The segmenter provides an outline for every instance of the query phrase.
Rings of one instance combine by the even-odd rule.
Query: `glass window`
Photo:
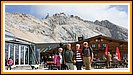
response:
[[[5,46],[5,65],[8,65],[6,64],[9,57],[11,57],[14,61],[14,44],[8,43],[6,43]]]
[[[36,58],[38,63],[41,63],[39,62],[40,58],[40,49],[36,49],[36,53],[35,51],[36,55]]]
[[[5,65],[8,65],[6,64],[9,57],[11,57],[13,60],[15,65],[20,65],[18,64],[23,65],[24,64],[24,60],[25,60],[25,64],[29,64],[29,47],[28,47],[24,45],[15,44],[9,43],[5,43]],[[19,48],[20,48],[20,55],[19,54]],[[20,58],[19,60],[19,55],[20,57]],[[24,50],[24,48],[25,48],[25,49]],[[37,54],[37,56],[38,56],[38,55]],[[19,62],[20,61],[20,64]],[[19,46],[20,46],[20,47],[19,47]]]
[[[92,47],[95,48],[96,46],[96,44],[92,44]]]
[[[5,43],[5,65],[8,65],[6,63],[8,59],[8,50],[9,44],[7,43]]]
[[[106,44],[103,44],[104,49],[106,46]]]
[[[15,46],[15,65],[18,65],[19,63],[19,45],[17,43]]]
[[[24,64],[24,46],[21,46],[21,64]]]
[[[14,44],[10,44],[10,56],[14,61]]]
[[[25,64],[30,64],[28,63],[29,61],[29,51],[28,47],[26,47],[25,52]]]
[[[36,52],[32,49],[34,49],[34,46],[30,46],[29,55],[30,59],[29,57],[29,64],[35,64],[35,59],[34,56],[35,58],[34,52]]]
[[[99,43],[98,45],[99,49],[101,46]]]

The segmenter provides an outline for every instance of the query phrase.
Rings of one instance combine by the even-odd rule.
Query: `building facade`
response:
[[[5,35],[5,64],[6,66],[6,61],[11,57],[13,59],[14,63],[14,65],[19,66],[23,66],[33,64],[41,64],[42,60],[41,58],[47,55],[54,54],[54,51],[58,51],[58,48],[63,46],[64,50],[67,43],[43,43],[37,44],[29,41],[14,37],[13,35],[9,34],[7,35]],[[77,42],[68,42],[72,44],[72,49],[75,50],[76,46],[77,43],[81,45],[81,49],[83,49],[83,42],[88,42],[89,44],[89,46],[91,46],[93,50],[94,56],[94,58],[98,58],[103,59],[105,56],[105,50],[107,43],[108,45],[108,50],[112,55],[116,53],[116,47],[118,47],[120,52],[121,59],[125,57],[127,58],[128,54],[128,42],[126,41],[115,39],[113,39],[113,38],[100,35],[96,36],[86,39],[81,40]]]
[[[127,57],[128,53],[128,42],[126,41],[115,39],[113,39],[113,38],[100,35],[92,37],[91,38],[76,42],[77,43],[72,43],[72,48],[75,49],[75,47],[76,49],[75,44],[78,43],[81,45],[81,50],[83,47],[83,42],[88,42],[89,44],[89,46],[91,46],[93,50],[94,56],[95,58],[99,58],[102,59],[105,55],[105,50],[107,43],[108,45],[108,50],[113,56],[116,52],[116,47],[118,47],[120,52],[121,60],[123,57]]]
[[[39,64],[39,60],[40,56],[39,53],[40,55],[40,50],[36,49],[36,47],[34,43],[27,41],[19,38],[13,37],[15,36],[10,33],[6,32],[5,37],[5,53],[4,51],[5,57],[5,66],[8,64],[6,64],[8,59],[11,57],[12,58],[14,63],[13,64],[13,65],[18,66],[24,66],[32,64]]]

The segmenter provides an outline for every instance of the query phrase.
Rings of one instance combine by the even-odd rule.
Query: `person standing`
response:
[[[74,58],[74,54],[71,48],[71,44],[67,44],[67,49],[64,54],[64,62],[67,66],[69,71],[70,68],[70,70],[74,70],[74,64],[73,66]]]
[[[86,71],[87,70],[90,70],[91,68],[91,63],[93,60],[93,53],[92,48],[88,46],[88,42],[84,42],[83,45],[84,46],[83,51],[83,58],[85,66]]]
[[[107,68],[110,68],[111,67],[111,63],[112,59],[111,60],[112,56],[110,53],[111,52],[108,52],[107,57]]]
[[[63,54],[62,53],[63,49],[61,48],[59,48],[58,51],[58,53],[54,55],[54,65],[55,63],[58,69],[59,70],[63,70]]]
[[[118,66],[118,58],[115,54],[112,60],[112,64],[113,63],[115,68],[119,67]]]
[[[75,61],[77,70],[83,70],[81,68],[83,64],[82,54],[82,50],[80,48],[80,44],[76,44],[75,59]]]
[[[58,51],[59,52],[58,55],[59,53],[61,67],[59,68],[62,70],[66,69],[65,68],[63,57],[63,48],[59,48]]]
[[[13,64],[13,59],[10,57],[7,61],[7,67],[8,65],[7,69],[7,71],[9,67],[11,71],[12,68],[11,67]]]
[[[58,69],[59,70],[60,70],[60,66],[61,66],[60,62],[60,58],[58,53],[55,53],[54,58],[54,63]]]

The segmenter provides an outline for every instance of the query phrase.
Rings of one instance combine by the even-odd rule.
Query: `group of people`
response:
[[[81,70],[84,63],[85,67],[85,69],[88,70],[92,69],[91,68],[91,63],[93,60],[93,52],[91,47],[89,47],[88,42],[84,42],[83,44],[84,48],[82,49],[80,49],[80,44],[76,44],[76,50],[74,50],[71,48],[71,44],[67,44],[66,49],[67,50],[63,50],[63,48],[59,48],[57,53],[54,54],[54,63],[58,69],[59,70],[64,70],[64,65],[68,66],[67,67],[67,70],[74,70],[74,63],[76,66],[77,70]]]
[[[107,68],[113,67],[117,68],[121,66],[126,66],[127,68],[128,62],[127,61],[123,59],[119,60],[117,55],[115,54],[113,54],[113,56],[109,53],[111,52],[108,52],[107,57]]]
[[[74,51],[71,47],[71,44],[67,44],[66,47],[66,49],[64,49],[60,47],[57,52],[55,52],[53,57],[54,59],[53,58],[54,64],[58,69],[59,70],[67,70],[65,69],[70,70],[74,70],[74,65],[76,65],[77,70],[82,70],[83,65],[85,66],[85,70],[90,70],[91,68],[91,63],[93,62],[93,58],[94,54],[93,56],[93,51],[91,47],[89,46],[88,42],[84,42],[83,44],[83,48],[81,50],[80,44],[76,44],[76,47]],[[109,51],[106,58],[105,58],[107,61],[107,67],[109,68],[111,66],[112,56]],[[10,67],[13,65],[13,61],[12,58],[9,58],[7,62],[8,69],[9,67],[11,71],[12,68]],[[115,55],[113,59],[113,60],[115,64],[118,60],[117,55],[116,57]],[[97,61],[100,61],[98,58]],[[117,65],[116,66],[117,68]]]

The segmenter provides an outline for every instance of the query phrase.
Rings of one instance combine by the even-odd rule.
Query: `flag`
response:
[[[116,47],[116,57],[117,55],[119,62],[120,60],[120,54],[119,49],[120,48]]]
[[[109,54],[108,53],[108,44],[106,44],[105,55]]]

